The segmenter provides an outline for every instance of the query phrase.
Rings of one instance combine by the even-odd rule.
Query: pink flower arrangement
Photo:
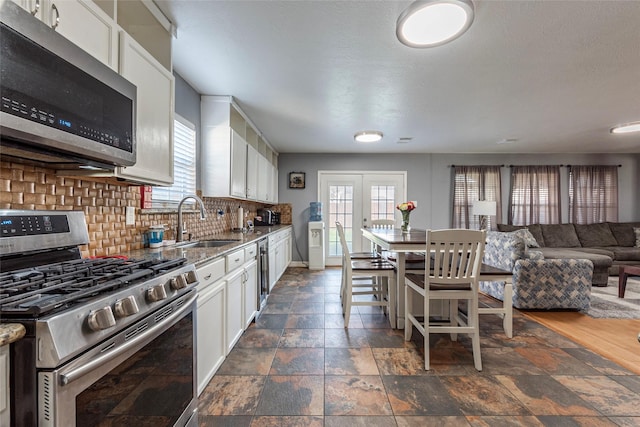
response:
[[[415,202],[409,201],[407,202],[401,203],[396,206],[397,209],[403,212],[409,212],[415,209],[416,207],[414,203]]]

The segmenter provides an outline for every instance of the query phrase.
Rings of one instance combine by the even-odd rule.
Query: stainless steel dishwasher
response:
[[[268,247],[268,239],[266,237],[258,241],[258,261],[259,281],[257,289],[258,293],[258,305],[257,309],[259,313],[265,305],[269,290],[269,267],[268,256],[269,252]]]

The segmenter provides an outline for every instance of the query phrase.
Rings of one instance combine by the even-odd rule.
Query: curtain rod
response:
[[[493,167],[497,166],[501,167],[505,167],[505,165],[504,164],[500,165],[455,165],[453,164],[449,166],[452,167],[463,166],[480,167],[484,167],[489,166]]]
[[[572,165],[574,166],[613,166],[622,167],[622,165],[620,164],[616,165]],[[571,168],[573,166],[571,165],[567,165],[565,166]]]
[[[557,166],[559,167],[568,166],[570,165],[565,165],[561,164],[559,165],[511,165],[507,166],[511,168],[513,167],[522,166]]]

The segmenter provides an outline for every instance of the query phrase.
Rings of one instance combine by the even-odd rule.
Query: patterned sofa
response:
[[[545,259],[541,252],[527,249],[522,231],[508,232],[488,231],[483,262],[501,269],[513,271],[513,306],[520,309],[573,309],[580,310],[589,309],[593,270],[593,263],[587,259]],[[502,283],[494,282],[480,282],[480,290],[485,293],[501,300],[504,299],[504,287]]]

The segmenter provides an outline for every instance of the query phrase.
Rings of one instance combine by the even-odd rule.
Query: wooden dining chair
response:
[[[430,370],[429,353],[429,334],[448,333],[455,342],[458,333],[471,335],[474,364],[478,371],[482,370],[480,343],[478,309],[478,281],[483,254],[486,231],[460,229],[447,229],[445,230],[427,230],[426,245],[425,268],[423,274],[409,273],[405,275],[405,341],[410,341],[413,329],[412,324],[424,337],[425,370]],[[449,300],[448,320],[441,322],[430,321],[430,304],[431,300]],[[420,314],[412,312],[415,295],[423,299],[422,310],[423,320],[419,320]],[[458,310],[458,300],[467,300],[467,314],[463,317]]]
[[[395,298],[396,292],[395,286],[396,282],[395,268],[392,264],[382,259],[352,259],[346,240],[343,227],[340,223],[336,222],[343,253],[342,286],[341,293],[345,327],[349,325],[351,310],[352,306],[382,306],[389,318],[392,329],[396,327],[396,317],[395,312],[396,302]],[[355,282],[358,278],[373,278],[370,283],[362,284]],[[363,298],[368,296],[371,298]]]

